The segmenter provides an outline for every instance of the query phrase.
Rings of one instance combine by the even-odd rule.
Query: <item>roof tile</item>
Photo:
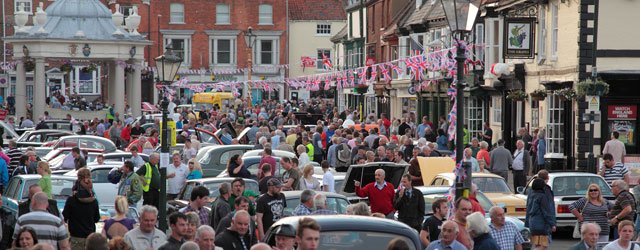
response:
[[[346,20],[346,14],[342,0],[289,0],[289,8],[290,20]]]

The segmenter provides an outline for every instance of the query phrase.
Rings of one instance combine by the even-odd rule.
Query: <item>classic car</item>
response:
[[[298,157],[293,153],[288,151],[278,150],[272,150],[272,156],[275,157],[287,157],[291,158]],[[255,149],[257,150],[251,150],[244,153],[243,157],[258,156],[262,156],[262,154],[264,150],[260,149]]]
[[[52,170],[56,170],[62,168],[73,168],[73,158],[71,152],[73,148],[59,148],[51,151],[41,158],[43,161],[47,161],[49,163]],[[104,153],[103,149],[89,148],[80,148],[81,152],[94,153]]]
[[[54,149],[62,148],[67,147],[76,147],[85,148],[102,149],[104,153],[109,153],[117,151],[116,145],[109,139],[103,137],[88,135],[71,135],[62,137],[56,141],[43,144],[43,147],[46,147],[50,146]]]
[[[217,145],[204,147],[199,150],[197,156],[196,154],[196,159],[200,164],[203,170],[203,177],[214,177],[218,175],[225,170],[229,159],[235,154],[242,155],[249,150],[253,149],[253,145],[245,145],[240,144],[236,145]]]
[[[506,208],[505,212],[510,215],[518,218],[524,220],[526,213],[526,199],[513,193],[513,192],[502,177],[494,174],[486,173],[473,173],[472,182],[477,185],[479,190],[483,192],[491,201]],[[453,185],[455,178],[454,173],[442,173],[437,175],[436,175],[432,182],[424,186],[449,186]]]
[[[167,208],[169,212],[176,211],[188,205],[190,198],[191,193],[194,188],[198,186],[205,186],[210,192],[209,198],[211,202],[215,201],[219,196],[219,188],[221,184],[226,182],[230,184],[236,178],[226,177],[216,177],[214,178],[204,178],[200,179],[188,180],[176,199],[168,201],[168,205]],[[258,182],[254,180],[250,179],[244,179],[245,183],[245,190],[251,190],[256,193],[259,194]],[[205,206],[205,208],[211,210],[210,206]]]
[[[26,201],[29,197],[29,186],[36,184],[40,180],[41,176],[36,174],[31,174],[27,175],[18,175],[10,179],[9,183],[5,189],[2,198],[2,209],[6,216],[2,219],[3,235],[3,239],[0,248],[5,249],[10,243],[14,228],[15,223],[18,217],[18,208],[20,203]],[[53,199],[57,201],[57,205],[61,214],[68,197],[72,196],[72,188],[76,179],[75,177],[67,176],[61,176],[51,175],[52,193]]]
[[[326,192],[316,191],[316,193],[323,193],[327,198],[327,209],[331,210],[339,214],[346,214],[346,207],[350,204],[346,197],[343,195],[332,192]],[[294,210],[300,203],[300,197],[303,191],[281,191],[285,196],[287,205],[284,210],[285,216],[289,216],[293,215]]]
[[[57,140],[61,137],[70,135],[74,134],[70,131],[66,130],[46,129],[42,129],[36,130],[25,131],[21,136],[16,139],[16,146],[20,148],[21,147],[27,147],[31,146],[35,147],[39,147],[45,143]]]
[[[115,199],[118,192],[118,188],[117,184],[110,183],[108,179],[108,175],[111,170],[116,167],[121,167],[123,163],[115,162],[105,162],[105,165],[90,165],[86,167],[91,171],[91,176],[93,184],[93,188],[96,194],[99,204],[108,205],[114,205]],[[78,172],[75,170],[71,170],[63,175],[65,176],[76,177]],[[137,204],[130,204],[130,206],[137,207]]]
[[[314,216],[294,216],[282,218],[273,224],[265,233],[264,242],[270,245],[275,245],[275,233],[278,228],[283,225],[290,225],[297,229],[299,220],[304,217],[312,217],[320,226],[320,236],[318,249],[385,249],[390,241],[397,238],[404,240],[408,245],[410,250],[423,249],[417,232],[413,229],[403,223],[393,220],[381,218],[350,215],[318,215]]]
[[[566,227],[571,228],[575,225],[576,219],[569,209],[570,204],[579,199],[585,197],[589,185],[593,183],[598,185],[604,198],[612,202],[616,199],[615,198],[610,187],[602,177],[596,174],[580,172],[557,172],[555,173],[549,173],[549,180],[547,183],[551,188],[554,194],[554,198],[556,209],[556,219],[557,227]],[[528,183],[526,187],[520,188],[518,196],[525,200],[531,191],[531,186],[533,182],[533,177]]]

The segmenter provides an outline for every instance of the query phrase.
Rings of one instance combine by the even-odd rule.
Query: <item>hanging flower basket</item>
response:
[[[72,64],[68,61],[65,62],[65,63],[60,66],[60,70],[63,72],[69,73],[70,72],[74,69],[73,68]]]
[[[516,101],[523,101],[528,99],[528,95],[522,90],[511,90],[507,96],[507,100],[508,99]]]
[[[546,90],[542,89],[537,89],[539,90],[534,90],[530,95],[533,101],[539,101],[543,100],[547,97],[547,93]]]
[[[359,94],[364,94],[368,92],[369,86],[365,84],[359,84],[354,87],[355,92]]]
[[[35,67],[35,63],[33,59],[29,58],[25,58],[23,62],[24,64],[24,66],[25,72],[29,72],[34,71]]]
[[[97,65],[94,63],[90,63],[90,64],[82,68],[81,71],[84,73],[91,73],[97,69]]]
[[[555,90],[554,93],[555,95],[559,96],[560,99],[564,101],[570,101],[577,98],[578,95],[577,94],[575,90],[571,88],[565,88],[563,89]]]
[[[587,80],[579,82],[577,85],[577,95],[580,96],[585,96],[589,95],[596,96],[603,96],[608,94],[609,90],[609,84],[604,81],[598,78],[595,82],[591,79],[587,79]]]

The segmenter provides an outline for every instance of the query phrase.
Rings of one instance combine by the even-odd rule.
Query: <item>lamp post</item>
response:
[[[441,0],[445,15],[451,31],[456,41],[457,50],[456,57],[457,64],[456,101],[456,114],[457,118],[456,125],[456,162],[462,166],[461,171],[464,171],[464,174],[459,171],[456,178],[456,199],[463,196],[467,198],[471,187],[471,171],[469,163],[463,164],[463,153],[464,147],[463,143],[464,131],[464,86],[463,82],[464,74],[464,64],[466,60],[465,50],[462,43],[469,32],[473,29],[476,17],[477,17],[481,0]],[[465,174],[467,178],[462,178]]]
[[[251,83],[252,75],[252,69],[253,59],[252,57],[253,53],[253,48],[255,45],[257,36],[252,32],[252,27],[248,27],[247,31],[244,32],[244,36],[246,45],[247,50],[248,48],[247,63],[247,92],[249,103],[249,107],[253,106],[252,105],[252,87]]]
[[[169,137],[168,120],[167,116],[169,101],[164,92],[164,87],[172,82],[179,69],[182,62],[182,59],[174,54],[170,44],[168,45],[164,54],[156,58],[155,59],[158,76],[158,81],[161,85],[162,101],[161,105],[162,109],[162,122],[161,139],[160,174],[160,194],[158,211],[159,209],[159,227],[163,232],[167,230],[166,207],[167,202],[166,199],[166,176],[167,174],[166,169],[168,164],[170,143]]]

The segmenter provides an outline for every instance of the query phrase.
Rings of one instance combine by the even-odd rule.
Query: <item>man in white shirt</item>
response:
[[[177,198],[177,196],[186,183],[186,179],[189,173],[189,169],[181,160],[181,155],[177,152],[172,155],[173,164],[170,164],[167,168],[167,177],[168,181],[167,194],[167,199],[170,200]]]
[[[335,183],[333,174],[331,171],[329,164],[326,160],[323,160],[321,165],[324,173],[322,180],[322,190],[328,192],[335,192]]]
[[[603,151],[603,155],[608,153],[612,155],[614,159],[614,162],[623,162],[623,158],[626,154],[626,151],[625,144],[619,140],[618,141],[619,136],[619,132],[617,131],[613,131],[611,136],[611,140],[607,141],[604,147]]]
[[[517,187],[522,186],[526,186],[528,169],[530,169],[530,156],[528,151],[524,148],[525,144],[523,140],[518,140],[516,143],[516,149],[513,154],[512,168],[513,170],[513,178],[514,190],[517,190]]]

